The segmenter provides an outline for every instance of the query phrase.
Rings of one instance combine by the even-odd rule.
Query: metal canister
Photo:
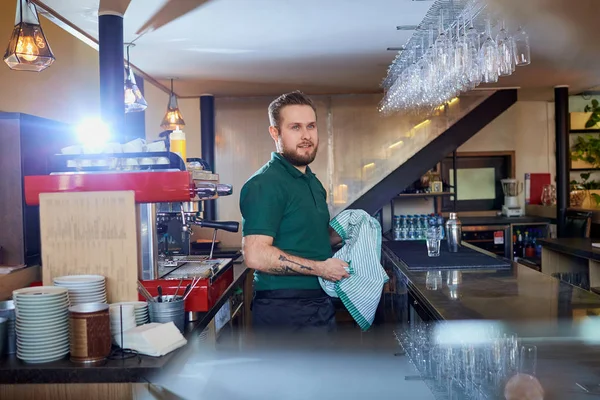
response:
[[[461,245],[462,233],[462,224],[458,218],[456,213],[450,213],[449,218],[446,223],[446,233],[448,248],[449,252],[453,253],[457,252]]]

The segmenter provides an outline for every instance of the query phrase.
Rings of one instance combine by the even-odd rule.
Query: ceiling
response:
[[[179,96],[197,96],[204,93],[211,93],[217,96],[243,96],[280,93],[285,90],[300,89],[310,93],[355,93],[380,91],[379,86],[395,53],[386,48],[402,46],[413,32],[396,30],[396,25],[417,25],[434,1],[388,0],[211,0],[156,30],[140,35],[135,33],[168,1],[164,0],[131,0],[124,17],[124,42],[135,41],[136,47],[130,50],[132,63],[154,78],[160,80],[176,77],[175,90]],[[94,38],[98,37],[97,12],[100,0],[43,0],[42,2]],[[173,7],[189,8],[189,4],[200,1],[171,1]]]
[[[175,90],[179,96],[197,96],[207,93],[222,96],[276,95],[289,90],[299,89],[312,94],[378,92],[388,66],[397,54],[386,49],[400,46],[407,42],[413,31],[396,30],[397,25],[419,25],[433,1],[424,0],[138,0],[101,0],[121,5],[126,11],[124,18],[124,42],[135,42],[136,47],[131,49],[131,61],[144,72],[167,86],[169,77],[176,77]],[[575,3],[561,0],[489,0],[491,8],[502,13],[510,24],[523,23],[531,38],[533,62],[497,84],[487,86],[522,87],[520,98],[551,100],[554,85],[570,85],[572,94],[600,84],[600,59],[595,30],[597,19],[597,0],[579,0]],[[100,0],[43,0],[35,2],[43,3],[95,39],[98,35],[97,12]],[[138,33],[149,21],[157,22],[156,15],[164,15],[166,3],[170,21],[156,29]]]

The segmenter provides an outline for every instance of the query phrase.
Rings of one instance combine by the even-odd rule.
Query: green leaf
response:
[[[587,172],[585,173],[581,173],[580,176],[582,179],[583,180],[585,181],[589,179],[591,175],[591,172]]]
[[[592,99],[592,102],[591,100],[592,107],[597,108],[600,104],[597,99]]]
[[[594,201],[596,205],[596,206],[600,204],[600,195],[595,193],[593,193],[592,192],[591,197]]]
[[[597,121],[593,121],[591,117],[586,123],[585,126],[586,128],[590,128],[594,127],[597,123]]]

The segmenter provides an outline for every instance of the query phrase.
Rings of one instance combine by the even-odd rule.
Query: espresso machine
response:
[[[138,225],[138,284],[141,292],[155,296],[181,295],[187,290],[185,308],[191,320],[199,313],[208,311],[233,281],[233,258],[213,258],[213,252],[218,231],[238,232],[239,221],[208,221],[202,218],[202,202],[233,194],[233,186],[220,183],[218,174],[214,174],[202,160],[194,159],[190,162],[184,162],[178,154],[167,151],[162,152],[56,155],[48,161],[52,172],[48,175],[29,176],[25,178],[25,197],[28,205],[38,205],[40,193],[118,191],[134,191]],[[192,255],[190,243],[193,231],[202,228],[213,229],[211,252],[205,256]],[[145,300],[141,293],[138,299]]]

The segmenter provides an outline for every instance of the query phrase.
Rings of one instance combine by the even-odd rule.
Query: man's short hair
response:
[[[279,127],[281,122],[280,114],[282,109],[287,106],[294,105],[303,105],[310,106],[316,114],[316,107],[313,102],[308,96],[303,93],[299,91],[294,91],[289,93],[283,94],[271,102],[268,108],[268,113],[271,126]]]

